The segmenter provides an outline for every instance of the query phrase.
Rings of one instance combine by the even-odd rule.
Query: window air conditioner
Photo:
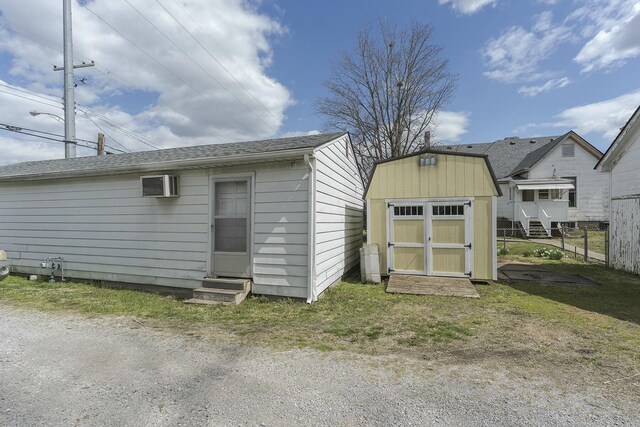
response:
[[[174,175],[156,175],[152,176],[141,176],[142,194],[143,197],[154,197],[158,198],[179,197],[179,193],[178,189],[179,183],[179,177]]]

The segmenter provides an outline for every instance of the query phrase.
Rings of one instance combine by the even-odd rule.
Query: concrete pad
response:
[[[598,284],[591,280],[578,275],[573,275],[550,270],[538,265],[508,263],[498,268],[498,279],[504,281],[511,283],[528,284],[541,284],[561,286],[577,285],[584,286],[593,286]]]
[[[395,274],[390,276],[387,288],[387,293],[395,293],[421,295],[460,296],[460,297],[479,298],[480,296],[468,278],[459,278],[409,275],[399,275]]]

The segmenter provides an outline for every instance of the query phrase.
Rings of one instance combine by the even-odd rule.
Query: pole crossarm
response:
[[[74,64],[73,67],[75,69],[82,68],[91,67],[95,66],[95,62],[91,61],[90,63],[83,62],[80,64]],[[62,66],[54,66],[52,71],[64,71],[66,67]]]

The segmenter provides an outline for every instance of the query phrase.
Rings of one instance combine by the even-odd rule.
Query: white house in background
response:
[[[611,204],[609,242],[609,258],[611,267],[640,275],[640,107],[638,107],[596,166],[597,170],[609,176],[611,188]]]
[[[508,225],[517,229],[521,228],[529,236],[551,236],[552,230],[561,224],[568,227],[587,225],[597,226],[609,219],[609,190],[608,177],[595,171],[593,167],[603,154],[572,130],[561,136],[527,138],[511,137],[489,143],[446,146],[449,150],[487,155],[498,179],[503,195],[498,200],[498,215],[503,226]]]
[[[324,290],[358,264],[358,250],[362,242],[363,186],[348,133],[336,133],[280,139],[177,148],[145,152],[21,163],[0,167],[0,247],[8,252],[15,273],[44,274],[41,264],[46,257],[63,257],[65,276],[188,295],[209,276],[236,278],[243,284],[249,281],[255,294],[300,298],[312,302]]]

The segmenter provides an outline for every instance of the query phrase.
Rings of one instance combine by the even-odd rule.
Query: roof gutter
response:
[[[190,169],[222,165],[228,165],[233,163],[260,162],[282,160],[286,160],[292,158],[298,158],[305,155],[313,153],[313,147],[301,149],[286,150],[264,153],[256,153],[219,157],[214,157],[180,160],[176,160],[138,165],[130,165],[105,169],[72,170],[56,172],[29,174],[0,177],[0,182],[46,180],[51,179],[115,175],[129,173],[145,172],[162,170],[181,169]]]

